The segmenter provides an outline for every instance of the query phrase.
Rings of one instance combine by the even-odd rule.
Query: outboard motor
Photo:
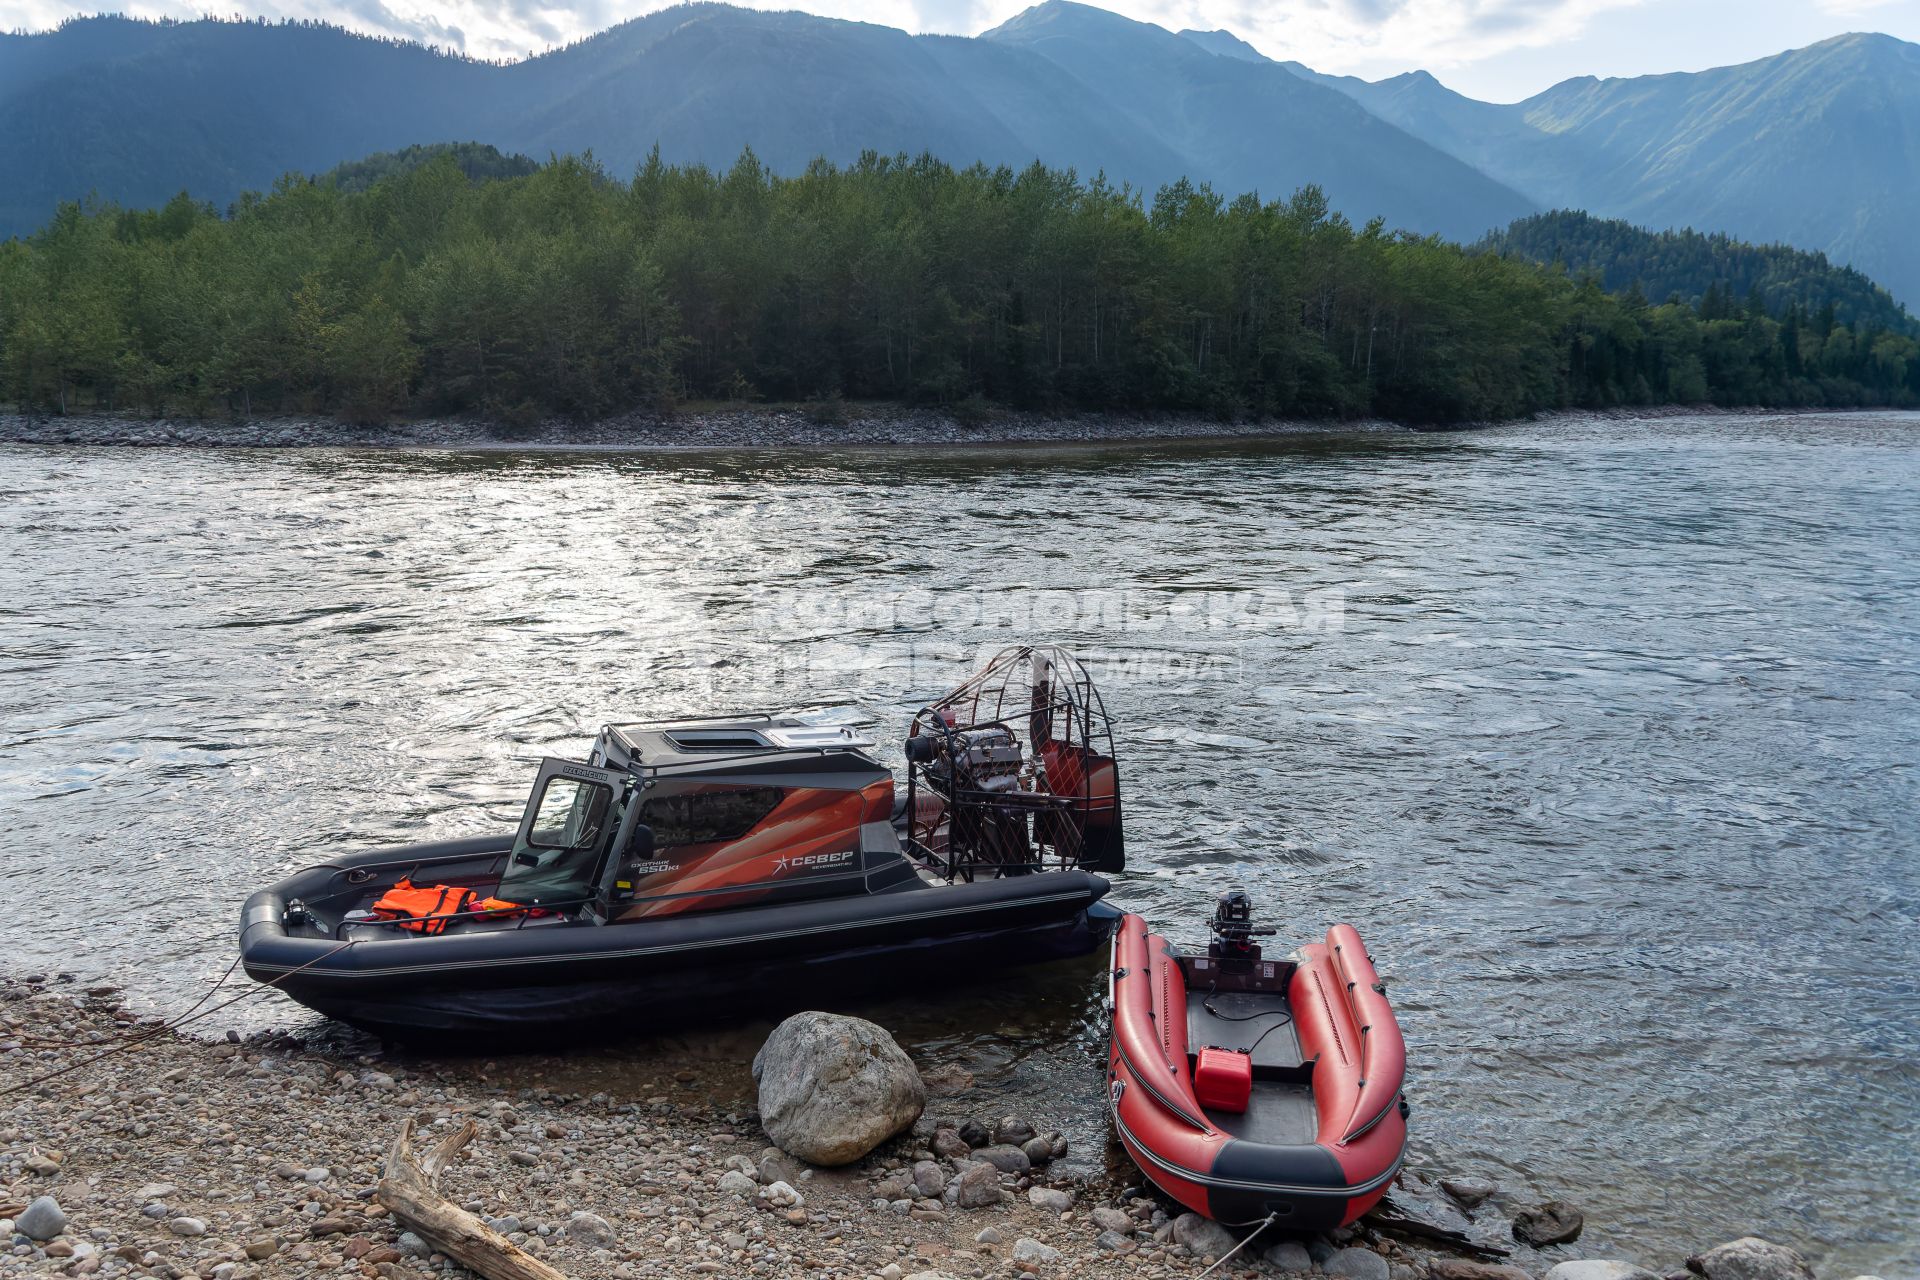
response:
[[[1261,959],[1261,947],[1251,940],[1256,937],[1274,935],[1277,929],[1253,925],[1251,898],[1245,891],[1236,889],[1221,893],[1217,899],[1215,912],[1210,923],[1212,937],[1209,946],[1209,955],[1220,960],[1250,964]]]

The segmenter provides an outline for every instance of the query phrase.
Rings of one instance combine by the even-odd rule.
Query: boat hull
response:
[[[683,1025],[817,1007],[931,980],[945,985],[1002,967],[1088,954],[1105,943],[1119,914],[1101,902],[1108,882],[1085,871],[1054,872],[967,884],[904,887],[890,891],[602,925],[562,922],[473,934],[421,937],[396,931],[352,943],[290,931],[283,922],[289,902],[336,877],[338,867],[307,871],[254,895],[243,910],[239,941],[245,971],[318,1012],[393,1040],[484,1036],[490,1045],[564,1029],[572,1037],[623,1038]]]

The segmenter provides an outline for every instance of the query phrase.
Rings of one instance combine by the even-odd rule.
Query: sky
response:
[[[1320,71],[1375,79],[1425,68],[1462,93],[1489,100],[1515,101],[1574,75],[1625,76],[1688,70],[1748,61],[1851,31],[1875,30],[1920,44],[1920,0],[1272,0],[1099,0],[1100,6],[1169,28],[1229,29],[1272,58],[1298,60]],[[492,59],[524,57],[666,6],[655,0],[236,0],[220,14],[324,19],[357,30],[412,39]],[[752,8],[793,8],[924,32],[973,35],[1010,17],[1036,0],[750,0]],[[77,10],[72,0],[0,0],[0,29],[43,30]],[[202,17],[204,0],[126,0],[111,7],[138,17]]]

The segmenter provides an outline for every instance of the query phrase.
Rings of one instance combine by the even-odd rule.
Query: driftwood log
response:
[[[1394,1199],[1391,1194],[1365,1216],[1365,1222],[1381,1231],[1442,1244],[1468,1257],[1485,1262],[1496,1262],[1511,1256],[1511,1251],[1499,1245],[1477,1240],[1458,1230],[1432,1222]]]
[[[444,1137],[424,1156],[416,1157],[413,1147],[414,1121],[409,1119],[388,1153],[384,1173],[376,1189],[376,1198],[397,1220],[441,1252],[488,1280],[567,1280],[562,1273],[524,1251],[476,1217],[449,1202],[434,1189],[434,1182],[450,1158],[470,1141],[477,1131],[471,1119]]]

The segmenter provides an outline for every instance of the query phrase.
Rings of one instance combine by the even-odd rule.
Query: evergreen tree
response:
[[[1903,311],[1881,307],[1830,267],[1712,237],[1618,241],[1618,261],[1563,254],[1575,276],[1516,253],[1487,253],[1342,218],[1313,186],[1276,201],[1176,181],[1152,195],[1045,167],[956,169],[933,158],[868,154],[844,168],[819,160],[791,178],[772,173],[750,150],[725,172],[664,163],[657,151],[624,183],[584,156],[496,174],[468,149],[375,158],[353,183],[292,176],[220,214],[184,195],[150,212],[69,204],[35,237],[0,245],[0,395],[51,412],[112,405],[211,414],[322,410],[365,421],[400,413],[477,413],[520,422],[553,413],[588,418],[691,399],[872,399],[1239,415],[1388,416],[1424,423],[1498,418],[1552,407],[1655,403],[1906,405],[1920,402],[1920,342]]]

